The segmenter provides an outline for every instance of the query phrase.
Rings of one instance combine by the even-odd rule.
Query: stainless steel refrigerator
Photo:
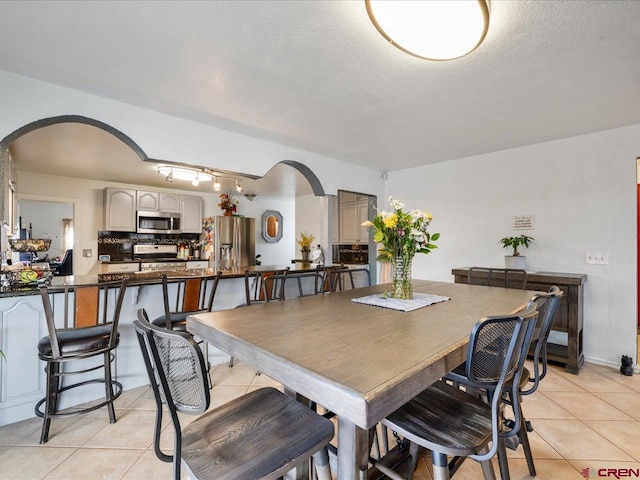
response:
[[[228,216],[214,216],[213,235],[213,267],[217,270],[228,270],[236,268],[255,265],[255,219],[242,217]]]

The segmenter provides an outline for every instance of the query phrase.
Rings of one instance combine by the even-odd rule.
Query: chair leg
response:
[[[510,480],[510,475],[507,460],[506,448],[505,441],[504,437],[500,436],[498,438],[498,444],[497,453],[499,466],[500,470],[501,480]]]
[[[385,456],[389,451],[388,434],[388,430],[386,425],[382,424],[381,427],[381,432],[382,442],[384,454]]]
[[[228,367],[231,368],[234,366],[234,360],[235,360],[233,356],[231,356],[228,364]]]
[[[449,474],[447,457],[445,454],[433,451],[432,452],[433,476],[433,480],[449,480]]]
[[[483,473],[484,480],[496,480],[495,473],[491,460],[485,460],[487,461],[480,462]]]
[[[536,476],[536,471],[529,440],[527,431],[526,426],[526,421],[523,414],[520,408],[521,416],[521,427],[518,433],[518,436],[522,445],[529,471],[531,476]]]
[[[57,362],[47,362],[45,370],[46,372],[46,393],[43,412],[43,425],[40,440],[40,444],[43,444],[47,442],[50,428],[51,416],[56,412],[58,378],[57,373]]]
[[[417,467],[419,456],[420,446],[414,442],[410,442],[409,455],[410,453],[410,460],[408,464],[407,476],[407,480],[413,480],[413,475]],[[445,464],[446,462],[446,455],[445,457]]]
[[[212,385],[211,370],[211,366],[209,361],[208,348],[208,344],[206,341],[202,340],[201,346],[202,345],[203,356],[205,360],[206,364],[206,368],[208,377],[208,381],[209,389],[212,389],[213,383]]]
[[[313,455],[313,462],[315,466],[316,471],[318,480],[332,480],[331,470],[330,469],[328,452],[327,448],[320,449],[320,451]]]
[[[495,473],[492,461],[490,459],[480,463],[483,473],[484,480],[496,480]],[[487,453],[488,449],[487,447],[481,451],[482,454]]]
[[[111,424],[116,423],[115,408],[114,410],[113,399],[114,395],[113,390],[111,370],[110,356],[110,352],[106,352],[104,355],[104,367],[105,389],[105,399],[110,401],[108,402],[107,407]]]

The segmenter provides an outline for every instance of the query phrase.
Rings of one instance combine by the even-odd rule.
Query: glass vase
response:
[[[392,297],[406,300],[413,299],[413,293],[411,281],[411,269],[413,257],[399,255],[394,257],[395,270],[394,268],[393,286]]]

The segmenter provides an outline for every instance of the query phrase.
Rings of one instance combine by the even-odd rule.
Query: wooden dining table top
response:
[[[250,365],[294,391],[320,404],[363,429],[368,429],[465,360],[469,334],[474,324],[484,317],[512,312],[523,306],[535,292],[493,287],[413,280],[414,292],[447,296],[449,300],[408,312],[355,303],[350,299],[375,294],[382,294],[391,288],[390,284],[306,297],[190,316],[187,320],[187,328],[191,333]]]

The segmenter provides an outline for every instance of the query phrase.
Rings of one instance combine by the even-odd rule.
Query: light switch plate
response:
[[[92,257],[92,249],[83,249],[82,252],[83,257]]]

